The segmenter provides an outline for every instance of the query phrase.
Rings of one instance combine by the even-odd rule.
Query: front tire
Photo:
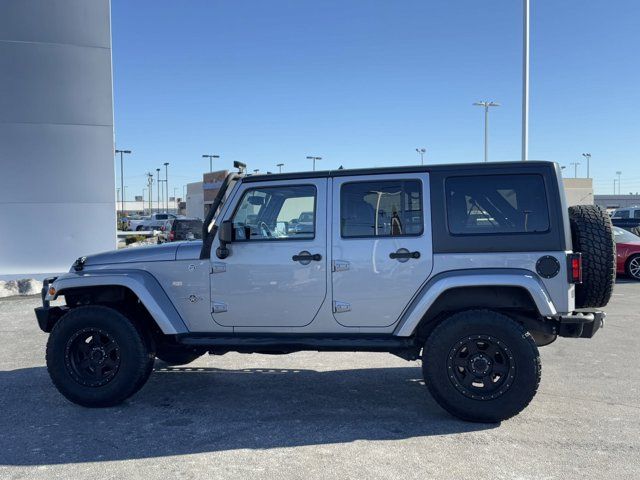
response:
[[[640,280],[640,255],[634,255],[628,259],[625,267],[625,271],[627,275],[635,280]]]
[[[531,336],[523,327],[507,316],[489,310],[474,310],[454,314],[440,323],[428,337],[423,350],[422,365],[425,382],[431,394],[439,405],[453,415],[467,421],[491,423],[507,419],[521,412],[535,396],[541,376],[541,366],[538,350]]]
[[[47,367],[52,381],[61,394],[74,403],[87,407],[108,407],[118,405],[133,394],[143,386],[151,372],[153,353],[143,335],[131,321],[116,310],[102,306],[85,306],[72,309],[57,322],[49,337],[47,344],[46,359]]]

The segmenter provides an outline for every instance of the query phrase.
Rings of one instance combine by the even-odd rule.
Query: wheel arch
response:
[[[53,296],[47,294],[45,300],[51,301],[62,295],[73,297],[87,296],[97,304],[109,304],[119,310],[129,305],[131,300],[137,301],[142,309],[148,314],[148,318],[153,321],[162,334],[171,335],[187,333],[188,329],[175,307],[156,279],[150,273],[143,271],[111,271],[103,273],[94,271],[83,271],[82,274],[67,274],[55,280],[51,286],[56,290]]]
[[[556,316],[557,312],[544,286],[532,272],[516,270],[498,270],[491,272],[484,270],[452,272],[437,275],[424,286],[404,313],[394,333],[399,336],[426,335],[438,322],[442,317],[453,312],[475,309],[488,309],[515,312],[520,322],[535,326],[539,318]]]

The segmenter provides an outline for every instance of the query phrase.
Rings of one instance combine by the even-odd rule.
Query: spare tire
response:
[[[593,205],[581,205],[569,207],[569,215],[573,246],[573,251],[582,253],[582,284],[576,285],[576,293],[575,304],[576,308],[596,308],[605,306],[610,299],[615,281],[616,269],[616,258],[615,245],[610,217],[603,208]]]

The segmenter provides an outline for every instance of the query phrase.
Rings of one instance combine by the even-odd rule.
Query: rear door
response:
[[[386,327],[396,322],[405,308],[429,276],[432,269],[432,249],[430,220],[429,177],[426,173],[379,175],[334,178],[332,188],[333,199],[332,226],[332,288],[334,317],[341,325],[351,327]]]

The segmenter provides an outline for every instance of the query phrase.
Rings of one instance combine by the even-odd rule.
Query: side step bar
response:
[[[187,346],[196,347],[212,351],[212,353],[229,351],[248,352],[259,352],[288,353],[296,351],[346,351],[395,352],[402,350],[420,350],[413,338],[401,337],[389,335],[361,335],[329,336],[284,334],[276,336],[270,335],[246,334],[222,334],[217,335],[185,334],[176,336],[177,343]]]

